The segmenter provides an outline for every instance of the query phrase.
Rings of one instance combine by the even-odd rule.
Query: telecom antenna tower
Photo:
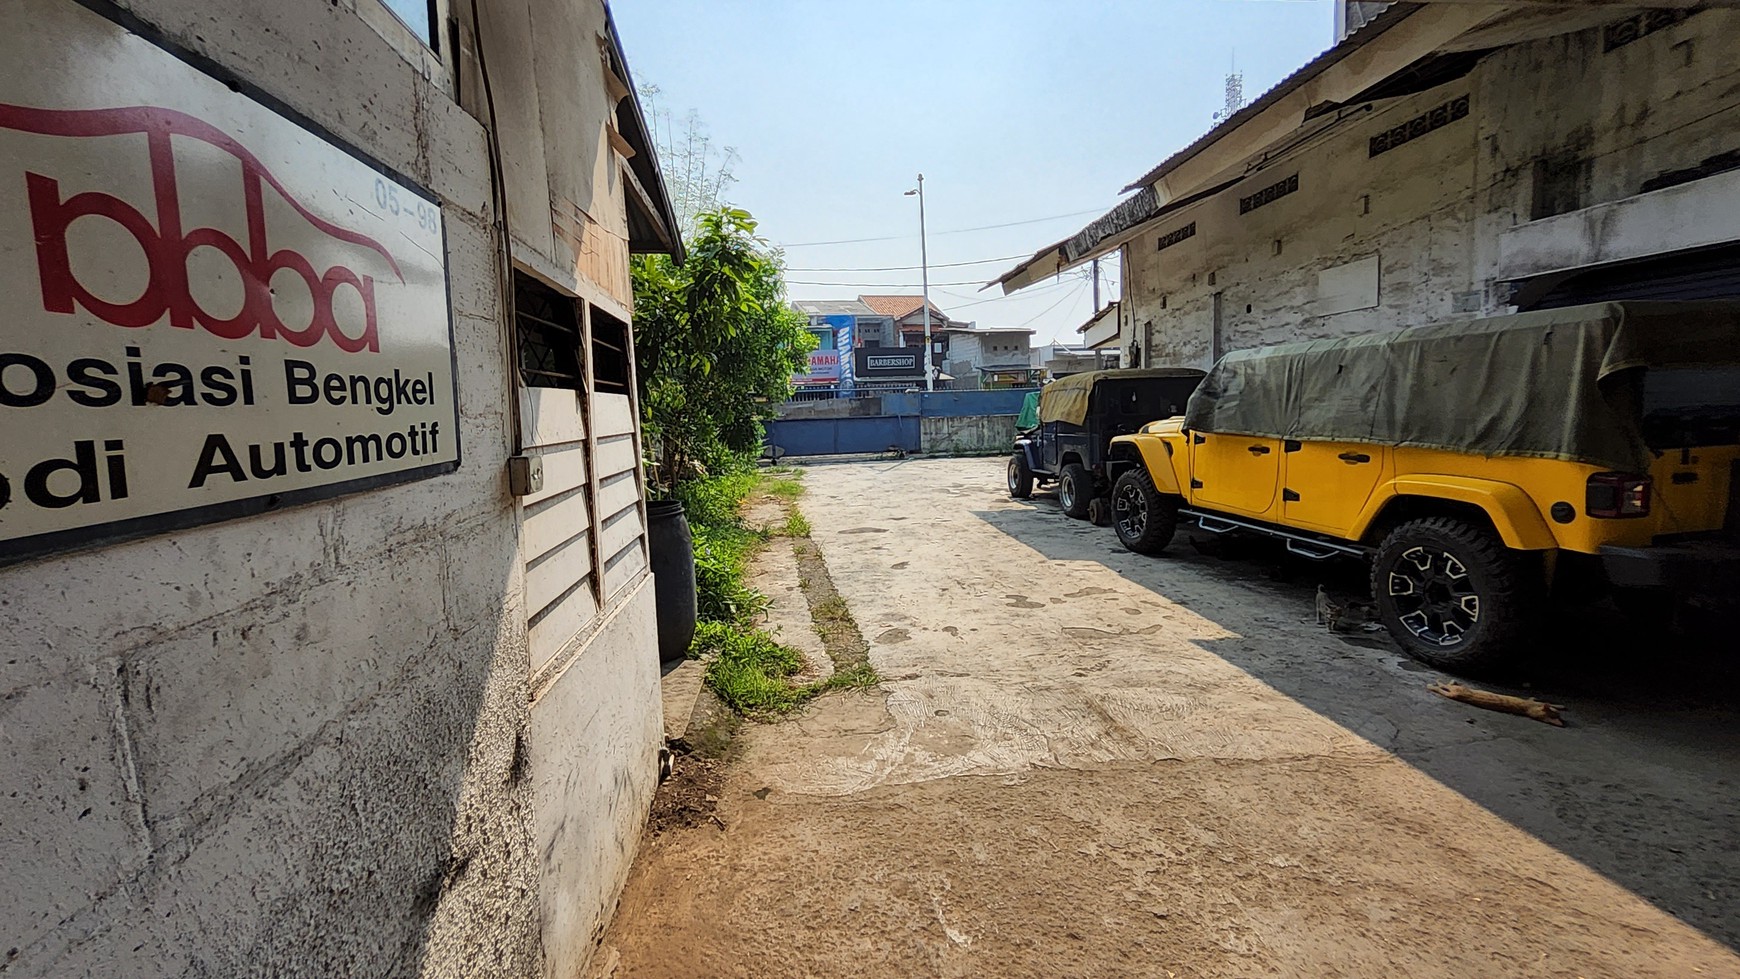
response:
[[[1238,71],[1235,63],[1225,77],[1225,99],[1223,109],[1215,114],[1214,118],[1219,121],[1229,118],[1245,104],[1242,72]]]

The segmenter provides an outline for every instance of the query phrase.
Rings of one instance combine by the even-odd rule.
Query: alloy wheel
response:
[[[1437,547],[1421,545],[1405,550],[1388,570],[1387,589],[1401,625],[1423,642],[1445,647],[1459,645],[1480,620],[1481,600],[1466,566],[1452,553]]]
[[[1147,528],[1148,517],[1146,502],[1139,487],[1127,483],[1119,487],[1113,499],[1113,519],[1120,538],[1124,540],[1139,540]]]

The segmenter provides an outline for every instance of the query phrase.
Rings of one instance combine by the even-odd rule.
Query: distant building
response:
[[[1119,367],[1120,354],[1116,348],[1099,350],[1083,345],[1071,345],[1060,343],[1052,343],[1035,349],[1032,354],[1032,366],[1042,370],[1050,380],[1088,371]]]
[[[1033,330],[1016,327],[971,327],[950,331],[948,335],[950,343],[949,355],[943,364],[943,370],[951,376],[950,389],[998,388],[1027,386],[1032,383],[1031,342]]]
[[[810,352],[808,372],[794,376],[794,382],[801,387],[850,387],[854,384],[853,350],[867,346],[888,346],[894,335],[892,320],[877,313],[864,303],[854,300],[803,300],[793,302],[792,307],[809,317],[811,333],[817,337],[817,347]]]
[[[1120,302],[1114,301],[1097,312],[1079,327],[1076,332],[1082,336],[1082,345],[1096,350],[1107,350],[1118,351],[1120,347],[1121,323],[1121,307]],[[1139,366],[1132,362],[1128,366]]]
[[[919,295],[863,295],[853,300],[798,300],[792,306],[809,317],[819,347],[811,354],[809,371],[794,378],[796,384],[811,391],[805,398],[828,397],[821,389],[848,389],[864,383],[877,387],[924,383],[924,300]],[[931,363],[939,386],[957,390],[1023,386],[1032,382],[1031,330],[1017,327],[985,327],[952,318],[932,301],[929,308],[932,343]]]
[[[925,329],[924,316],[925,301],[919,295],[860,295],[859,301],[892,320],[899,339],[892,345],[922,347]],[[965,323],[952,320],[932,301],[929,305],[933,351],[933,365],[939,369],[949,356],[950,335],[954,329],[965,327]]]

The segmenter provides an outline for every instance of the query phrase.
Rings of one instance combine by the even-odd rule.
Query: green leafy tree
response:
[[[702,468],[716,473],[744,463],[760,451],[764,422],[791,393],[791,376],[804,368],[816,338],[807,331],[807,318],[791,308],[786,300],[781,260],[755,235],[756,223],[746,210],[723,207],[699,213],[688,243],[688,257],[680,267],[665,256],[638,256],[633,263],[637,364],[647,432],[656,446],[661,481],[670,490]]]

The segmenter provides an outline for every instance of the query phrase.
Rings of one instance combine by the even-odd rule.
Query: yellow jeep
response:
[[[1740,302],[1603,304],[1236,352],[1221,359],[1191,398],[1185,413],[1114,439],[1108,464],[1114,529],[1129,550],[1156,554],[1169,543],[1181,518],[1209,532],[1254,532],[1280,537],[1295,554],[1320,559],[1348,555],[1370,560],[1372,592],[1381,620],[1407,653],[1438,667],[1466,671],[1490,667],[1527,635],[1549,587],[1581,577],[1656,596],[1733,583],[1740,562]]]

